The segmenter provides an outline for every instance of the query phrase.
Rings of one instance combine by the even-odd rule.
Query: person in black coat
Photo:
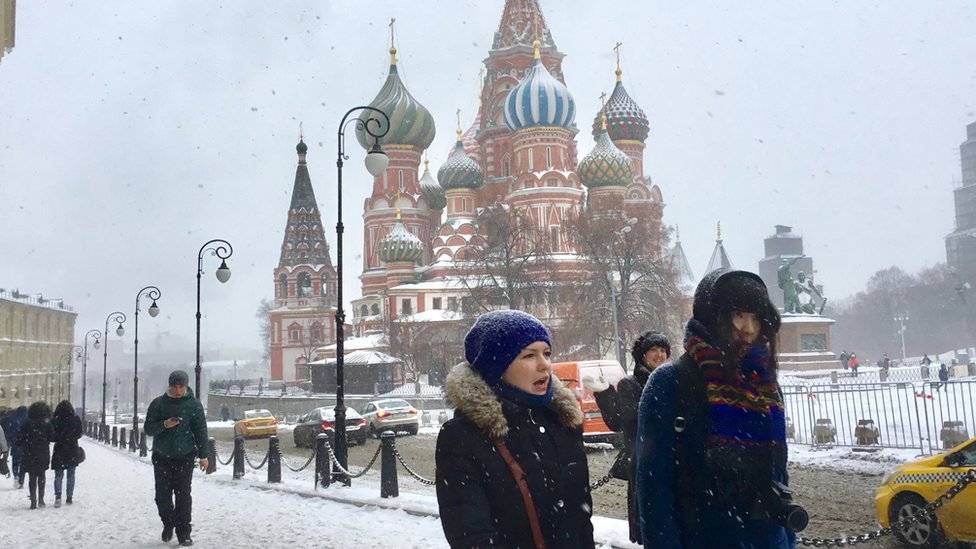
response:
[[[635,364],[634,373],[621,379],[614,389],[602,375],[596,377],[584,376],[581,381],[584,387],[594,392],[594,396],[604,421],[609,428],[616,432],[622,433],[622,449],[610,472],[612,477],[628,480],[627,499],[630,541],[641,544],[640,520],[636,504],[636,490],[635,479],[636,475],[635,444],[637,432],[639,401],[645,385],[652,371],[667,361],[671,353],[671,345],[666,335],[659,331],[652,330],[643,334],[634,342],[631,353]]]
[[[79,463],[79,448],[78,441],[82,435],[82,427],[80,418],[76,414],[74,408],[68,400],[63,400],[56,407],[53,420],[54,440],[54,447],[51,462],[51,467],[55,472],[55,507],[61,507],[62,483],[65,471],[67,471],[66,504],[72,504],[75,481],[75,471]]]
[[[452,368],[445,382],[446,399],[456,408],[453,418],[443,424],[436,445],[436,489],[441,521],[447,541],[452,548],[502,547],[509,548],[593,548],[592,505],[587,461],[582,442],[582,413],[574,395],[552,374],[549,332],[535,317],[519,311],[505,310],[482,314],[465,337],[465,361]]]
[[[17,443],[22,449],[21,473],[26,472],[29,476],[30,510],[45,506],[44,497],[46,482],[46,473],[50,463],[50,444],[54,437],[50,407],[45,401],[39,401],[29,405],[27,419],[17,436]]]
[[[10,456],[11,460],[10,467],[13,478],[14,486],[19,489],[23,487],[24,477],[24,473],[21,469],[21,463],[23,452],[21,447],[17,442],[18,434],[23,425],[26,421],[28,411],[26,406],[19,406],[0,421],[0,426],[3,430],[10,448]]]

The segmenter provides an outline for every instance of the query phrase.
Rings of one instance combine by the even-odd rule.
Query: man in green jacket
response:
[[[202,405],[188,387],[188,374],[180,369],[170,373],[167,392],[152,401],[145,416],[144,432],[153,438],[152,462],[154,466],[155,490],[155,500],[163,526],[161,538],[164,542],[170,541],[175,529],[179,543],[184,546],[192,546],[191,531],[191,511],[192,507],[191,484],[195,457],[199,459],[200,470],[206,470],[208,463],[208,439],[206,418]]]

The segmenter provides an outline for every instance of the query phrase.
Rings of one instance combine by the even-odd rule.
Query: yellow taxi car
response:
[[[976,438],[972,438],[945,453],[927,457],[899,466],[885,476],[875,498],[875,506],[877,517],[882,527],[888,527],[892,524],[910,517],[953,487],[972,469],[976,467]],[[935,517],[912,524],[901,530],[895,530],[894,535],[907,547],[941,547],[948,542],[976,542],[976,482],[972,482],[947,503],[938,509]]]
[[[237,420],[234,425],[234,431],[235,437],[239,436],[245,438],[277,435],[277,421],[274,417],[271,412],[265,409],[254,409],[245,411],[242,418]]]

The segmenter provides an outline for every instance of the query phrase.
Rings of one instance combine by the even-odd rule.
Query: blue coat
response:
[[[730,548],[787,549],[795,547],[795,537],[778,524],[770,521],[747,520],[742,523],[730,516],[730,509],[707,495],[710,490],[695,490],[691,493],[681,491],[692,489],[687,483],[677,481],[681,474],[675,470],[675,458],[673,446],[678,373],[674,363],[668,363],[654,370],[643,391],[639,406],[636,450],[637,462],[637,501],[644,547],[656,549],[701,549],[717,547]],[[697,432],[688,439],[693,459],[700,460],[689,467],[698,475],[703,469],[707,432]],[[680,517],[679,506],[680,498],[689,498],[700,511],[698,517]],[[773,472],[773,478],[786,484],[788,479],[786,470]],[[690,356],[681,360],[691,360]]]

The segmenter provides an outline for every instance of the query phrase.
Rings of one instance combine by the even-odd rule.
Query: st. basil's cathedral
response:
[[[645,172],[644,152],[649,131],[648,117],[625,89],[618,55],[616,83],[601,112],[595,113],[591,127],[596,146],[578,161],[575,101],[562,72],[563,53],[558,49],[537,0],[507,0],[486,63],[479,109],[471,126],[463,132],[458,118],[456,145],[434,177],[423,155],[436,136],[434,118],[424,105],[410,93],[397,72],[396,48],[390,47],[389,75],[370,106],[382,110],[390,119],[390,131],[379,141],[390,162],[385,172],[375,179],[363,209],[364,241],[360,298],[351,301],[351,329],[345,343],[346,351],[382,349],[388,344],[382,332],[391,321],[436,327],[457,324],[465,315],[470,283],[457,270],[482,235],[478,214],[499,206],[530,220],[546,238],[558,282],[571,283],[587,265],[565,229],[573,215],[586,209],[593,215],[660,225],[664,206],[662,192]],[[275,305],[270,312],[271,379],[285,381],[309,379],[307,363],[315,348],[335,343],[335,274],[306,164],[307,145],[298,143],[298,165],[279,264],[274,271]],[[533,312],[551,326],[561,321],[542,303]],[[360,128],[356,139],[368,151],[374,141]],[[661,255],[664,241],[646,243],[652,255]],[[688,265],[679,246],[674,252],[681,267]],[[360,119],[364,121],[371,115],[365,110]]]

